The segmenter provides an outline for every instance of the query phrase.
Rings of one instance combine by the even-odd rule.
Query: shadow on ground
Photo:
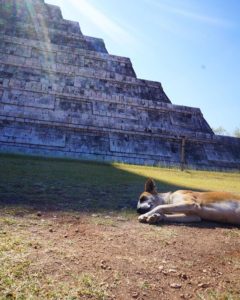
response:
[[[0,166],[1,170],[0,179],[0,205],[2,208],[11,207],[19,207],[35,210],[58,211],[75,211],[96,212],[109,210],[113,211],[126,208],[135,209],[139,194],[143,191],[143,189],[146,177],[141,175],[131,173],[127,171],[121,170],[115,166],[110,164],[72,160],[54,159],[13,155],[0,155]],[[172,191],[179,189],[187,189],[189,187],[170,184],[163,180],[157,182],[159,192]]]

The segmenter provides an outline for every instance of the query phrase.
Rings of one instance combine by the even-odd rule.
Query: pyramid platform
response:
[[[137,78],[130,59],[109,54],[102,39],[86,36],[82,33],[78,23],[63,19],[60,8],[46,3],[42,0],[0,0],[0,152],[31,154],[35,155],[131,163],[136,164],[178,166],[205,169],[240,169],[240,139],[215,135],[198,108],[173,105],[163,90],[161,83]]]

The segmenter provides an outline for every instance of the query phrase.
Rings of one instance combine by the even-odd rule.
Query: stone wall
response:
[[[59,8],[45,3],[41,0],[0,0],[0,146],[0,151],[53,156],[92,159],[108,161],[117,161],[138,164],[177,166],[184,164],[189,167],[215,169],[240,169],[240,139],[214,135],[199,109],[195,108],[173,105],[164,92],[160,83],[136,78],[130,59],[108,54],[103,41],[95,38],[83,36],[78,23],[63,19]]]

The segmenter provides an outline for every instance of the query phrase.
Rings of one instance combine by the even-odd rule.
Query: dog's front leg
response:
[[[148,217],[147,216],[146,222],[150,224],[156,224],[164,220],[164,215],[157,213],[155,213],[153,214]]]
[[[190,202],[188,203],[170,204],[164,205],[160,205],[151,210],[151,211],[140,216],[139,215],[138,221],[147,223],[150,221],[152,224],[152,218],[154,221],[155,217],[151,218],[151,216],[156,215],[156,219],[158,215],[158,218],[160,218],[156,221],[161,221],[161,219],[164,219],[163,215],[165,214],[184,213],[184,214],[189,213],[196,213],[199,208],[199,205],[194,202]]]
[[[150,214],[151,212],[150,210],[150,212],[143,214],[138,217],[138,220],[142,223],[156,224],[157,223],[163,220],[164,216],[161,214],[157,212]]]

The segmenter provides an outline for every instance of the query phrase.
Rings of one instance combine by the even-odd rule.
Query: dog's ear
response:
[[[154,181],[152,181],[154,180],[150,178],[146,181],[145,186],[145,192],[148,192],[152,194],[157,193],[156,185]]]

